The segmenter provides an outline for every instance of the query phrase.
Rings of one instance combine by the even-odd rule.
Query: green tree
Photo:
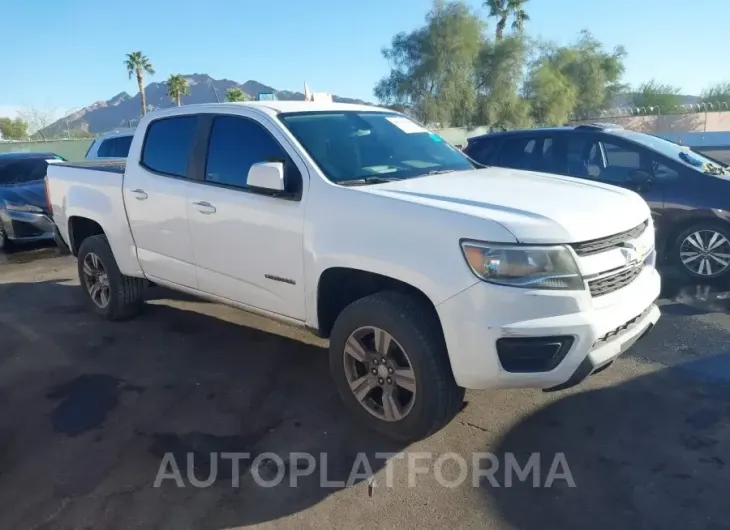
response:
[[[542,64],[531,72],[530,77],[525,86],[525,93],[531,103],[532,115],[537,124],[544,126],[564,125],[569,119],[577,104],[578,98],[578,87],[572,83],[568,77],[549,64]]]
[[[525,22],[530,20],[529,16],[525,10],[524,5],[528,0],[485,0],[483,5],[489,8],[489,17],[497,18],[496,33],[496,39],[500,41],[503,37],[507,22],[511,16],[513,19],[512,28],[517,32],[523,32]]]
[[[0,119],[0,132],[3,138],[7,140],[20,140],[28,138],[28,130],[29,126],[27,122],[20,118],[11,119],[11,118],[4,117]]]
[[[712,86],[702,91],[701,97],[703,103],[712,104],[714,108],[724,110],[730,107],[730,82],[723,82]]]
[[[226,92],[225,99],[228,102],[239,102],[246,101],[247,97],[244,91],[237,87],[233,87]]]
[[[137,51],[127,54],[124,64],[127,70],[129,78],[130,80],[135,74],[141,98],[141,103],[142,117],[147,113],[146,99],[144,87],[144,73],[154,75],[155,71],[148,58],[140,51]]]
[[[681,92],[680,88],[667,84],[661,84],[652,79],[651,81],[641,84],[632,98],[632,104],[651,113],[669,113],[681,104]]]
[[[593,116],[613,102],[618,95],[627,89],[620,81],[624,71],[625,48],[619,46],[610,51],[605,50],[602,44],[584,29],[574,44],[567,46],[558,46],[548,43],[543,43],[537,46],[537,57],[531,67],[531,78],[540,72],[539,76],[544,80],[549,79],[560,80],[558,73],[568,80],[568,84],[575,87],[575,105],[572,111],[576,116]],[[548,76],[543,68],[549,68],[557,72]],[[534,87],[543,87],[543,82],[538,82]]]
[[[530,103],[520,95],[527,53],[529,45],[525,38],[519,34],[499,40],[488,40],[483,43],[475,69],[475,86],[477,93],[477,103],[473,123],[480,125],[489,125],[498,129],[524,128],[531,126]]]
[[[436,0],[427,16],[425,25],[409,33],[401,32],[393,37],[390,48],[381,51],[391,66],[391,73],[376,84],[374,94],[384,105],[400,105],[410,108],[423,122],[459,126],[468,124],[472,121],[476,103],[476,93],[474,89],[475,66],[481,49],[483,24],[479,17],[463,2],[448,2]]]
[[[170,75],[166,83],[167,85],[167,95],[175,102],[178,107],[181,106],[181,99],[183,95],[187,95],[190,93],[187,79],[183,76],[179,74],[174,75]]]

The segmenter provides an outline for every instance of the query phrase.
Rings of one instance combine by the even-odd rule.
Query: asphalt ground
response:
[[[730,529],[730,287],[683,284],[667,271],[660,303],[663,315],[653,331],[609,368],[573,389],[552,393],[530,390],[468,392],[466,406],[452,423],[430,438],[406,447],[359,428],[347,418],[329,379],[325,343],[306,333],[227,307],[152,288],[144,313],[128,323],[105,323],[87,310],[77,281],[75,259],[55,256],[54,249],[36,248],[8,255],[0,262],[0,529],[196,528],[217,529],[256,525],[287,528],[348,528],[631,529]],[[223,453],[249,454],[236,471]],[[375,481],[352,472],[366,472],[370,465]],[[466,463],[466,479],[460,474],[459,459]],[[314,454],[312,463],[293,452]],[[380,453],[395,453],[388,465]],[[531,470],[520,480],[518,470]]]

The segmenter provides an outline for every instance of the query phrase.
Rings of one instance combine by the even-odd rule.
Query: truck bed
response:
[[[83,169],[88,169],[92,170],[123,174],[126,166],[126,159],[114,159],[110,160],[95,160],[76,162],[67,162],[57,165],[64,167]]]

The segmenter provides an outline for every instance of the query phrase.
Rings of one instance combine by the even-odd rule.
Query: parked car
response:
[[[86,160],[112,159],[115,158],[126,158],[128,154],[135,129],[129,129],[117,130],[106,133],[96,138],[90,146],[85,156]]]
[[[373,428],[396,439],[416,440],[444,426],[461,408],[465,389],[530,387],[557,390],[571,386],[608,365],[650,330],[659,317],[660,277],[655,268],[654,229],[648,206],[636,193],[603,184],[496,168],[481,169],[460,151],[403,114],[371,106],[274,100],[257,102],[190,105],[148,113],[137,127],[125,168],[111,164],[62,164],[49,167],[48,184],[54,222],[77,259],[80,282],[92,310],[110,320],[129,318],[139,311],[148,282],[229,304],[303,328],[328,339],[331,376],[349,412]]]
[[[62,162],[66,160],[54,153],[0,153],[0,251],[7,248],[9,244],[35,241],[54,238],[54,226],[48,214],[44,180],[49,163]]]
[[[721,162],[664,139],[606,124],[569,127],[512,131],[489,134],[469,139],[465,153],[480,164],[565,175],[621,187],[639,193],[650,205],[656,229],[657,246],[661,259],[676,265],[687,276],[694,279],[710,280],[730,277],[730,168]],[[621,216],[624,212],[616,211],[615,216]]]

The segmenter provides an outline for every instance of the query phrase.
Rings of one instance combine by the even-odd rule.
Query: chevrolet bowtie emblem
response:
[[[621,249],[623,254],[626,259],[626,265],[630,265],[635,264],[639,262],[643,259],[644,250],[634,243],[625,243]]]

